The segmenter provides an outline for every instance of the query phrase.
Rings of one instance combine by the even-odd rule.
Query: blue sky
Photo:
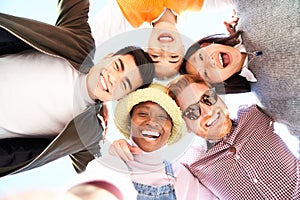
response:
[[[34,188],[47,188],[60,189],[71,179],[76,175],[69,158],[65,157],[33,170],[13,175],[0,178],[0,197],[7,193]],[[56,0],[1,0],[0,7],[0,12],[11,14],[24,17],[31,18],[52,24],[54,24],[56,19]],[[194,21],[190,21],[186,24],[189,28],[193,27],[193,35],[188,35],[194,38],[199,38],[203,35],[209,35],[213,32],[220,33],[218,30],[225,31],[219,26],[213,26],[215,29],[207,29],[207,27],[212,27],[212,17],[209,13],[205,13],[205,17],[201,22],[198,20]],[[91,4],[90,15],[91,19],[99,11],[108,0],[90,0]],[[241,99],[247,99],[253,102],[259,102],[253,95],[250,99],[239,94],[239,97],[229,98],[227,99],[234,99],[237,101],[224,101],[227,103],[231,102],[231,104],[240,104]],[[297,148],[297,143],[293,143],[293,138],[287,138],[287,142],[293,147]],[[220,25],[220,14],[219,18],[214,21]],[[201,26],[194,27],[195,23],[201,24]],[[234,110],[237,108],[232,106],[231,109]],[[198,15],[194,17],[198,19]],[[210,19],[209,23],[206,19]],[[279,127],[283,129],[284,131],[284,127]],[[200,14],[204,16],[204,13]],[[199,34],[200,31],[203,34]]]

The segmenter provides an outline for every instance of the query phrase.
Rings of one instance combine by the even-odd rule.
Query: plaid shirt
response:
[[[185,157],[183,161],[186,167],[209,189],[217,196],[221,199],[300,199],[300,162],[290,151],[286,145],[274,131],[272,119],[265,114],[255,105],[248,108],[239,110],[238,124],[232,128],[231,132],[219,142],[214,145],[211,149],[205,152],[197,147],[192,147]]]

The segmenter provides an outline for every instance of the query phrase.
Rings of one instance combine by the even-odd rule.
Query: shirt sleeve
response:
[[[202,10],[218,10],[231,7],[233,8],[234,7],[234,3],[233,0],[205,0],[203,5]]]
[[[117,3],[115,0],[111,0],[97,13],[95,18],[91,19],[90,24],[92,32],[92,34],[95,40],[96,47],[97,47],[107,40],[116,35],[124,32],[129,31],[134,29],[129,23],[124,16]]]
[[[176,180],[175,187],[176,195],[181,198],[178,199],[201,199],[210,200],[217,199],[217,198],[212,192],[199,182],[197,178],[192,175],[191,172],[186,169],[183,165],[179,164],[178,165],[174,165],[175,170],[179,172]]]

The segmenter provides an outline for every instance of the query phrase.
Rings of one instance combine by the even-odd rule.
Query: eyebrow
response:
[[[126,82],[124,85],[125,87],[125,91],[126,89],[126,84],[127,82],[127,86],[128,84],[131,91],[133,89],[132,84],[128,77],[126,77],[124,82]]]
[[[174,63],[175,64],[179,62],[180,60],[180,59],[176,61],[167,61],[170,63]],[[159,63],[159,61],[153,61],[153,63]]]

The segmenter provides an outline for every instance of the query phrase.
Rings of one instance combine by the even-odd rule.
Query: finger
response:
[[[122,139],[113,142],[109,149],[110,154],[113,155],[120,157],[123,161],[133,160],[133,158],[132,154],[129,149],[129,145],[126,140]]]
[[[231,18],[231,22],[229,23],[238,23],[239,19],[239,17],[235,17],[237,16]]]
[[[112,146],[111,146],[109,150],[109,153],[114,156],[118,157],[124,161],[128,161],[129,160],[122,150],[120,150],[120,147]]]
[[[124,159],[125,157],[127,161],[130,160],[134,160],[133,156],[130,150],[130,148],[133,148],[128,142],[124,140],[124,142],[123,140],[120,144],[120,151],[122,151],[124,155]]]
[[[130,146],[129,149],[132,154],[138,154],[142,152],[142,150],[138,147]]]
[[[226,29],[229,33],[231,35],[235,33],[235,27],[234,27],[230,24],[226,22],[224,22],[224,24],[226,28]]]

